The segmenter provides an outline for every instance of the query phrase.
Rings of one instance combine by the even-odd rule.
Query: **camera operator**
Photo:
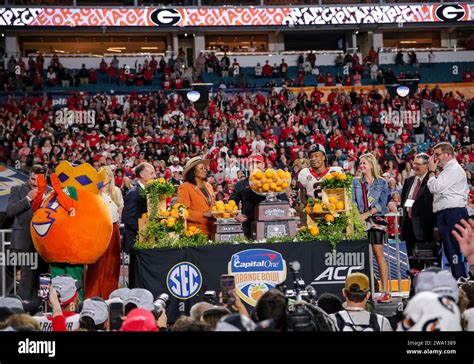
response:
[[[317,305],[316,299],[317,295],[316,290],[310,285],[306,285],[299,272],[300,268],[300,262],[294,261],[289,264],[290,268],[293,272],[293,276],[294,290],[287,290],[283,284],[278,286],[280,290],[286,289],[286,305],[287,331],[301,331],[320,332],[337,331],[333,321],[327,313]]]
[[[370,295],[370,288],[369,279],[364,273],[352,273],[346,278],[343,294],[346,299],[346,305],[345,309],[329,316],[334,320],[339,331],[393,331],[389,321],[383,316],[374,313],[368,312],[365,308]]]
[[[152,313],[154,316],[158,326],[162,331],[167,329],[167,316],[165,310],[169,299],[168,295],[164,294],[160,295],[156,301],[154,301],[153,296],[151,292],[145,289],[139,288],[134,288],[128,293],[123,302],[124,306],[125,314],[128,318],[129,313],[136,308],[144,309]]]

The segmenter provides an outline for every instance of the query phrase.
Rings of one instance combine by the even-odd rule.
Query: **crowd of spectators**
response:
[[[49,291],[47,312],[42,312],[42,307],[21,300],[20,296],[10,295],[0,297],[0,331],[80,331],[87,332],[96,331],[147,332],[170,331],[182,332],[227,331],[239,332],[252,331],[353,331],[357,332],[366,331],[474,331],[474,286],[472,281],[456,282],[450,272],[431,267],[421,272],[415,277],[409,297],[401,302],[404,308],[386,316],[375,313],[370,290],[369,278],[364,273],[352,273],[346,279],[343,290],[344,302],[337,296],[329,293],[307,297],[299,290],[290,294],[277,288],[269,290],[262,295],[250,312],[233,289],[228,292],[229,299],[223,303],[221,292],[218,296],[195,303],[187,314],[169,320],[167,313],[168,299],[163,300],[163,295],[155,301],[152,292],[142,288],[120,288],[112,292],[107,300],[95,296],[79,303],[77,283],[72,277],[65,275],[53,278]]]
[[[287,170],[293,174],[292,201],[296,207],[297,191],[296,178],[299,171],[308,165],[306,152],[310,144],[319,143],[326,147],[331,164],[340,166],[355,175],[357,157],[365,152],[372,152],[378,158],[394,192],[399,190],[405,179],[413,174],[410,163],[417,152],[427,151],[439,141],[448,141],[455,147],[457,158],[466,171],[471,188],[473,183],[474,157],[472,149],[472,130],[469,123],[474,114],[474,103],[459,93],[443,92],[438,86],[431,90],[427,87],[408,98],[382,96],[374,86],[370,93],[352,90],[348,93],[334,89],[325,96],[316,86],[311,93],[294,93],[285,87],[278,91],[274,89],[267,95],[260,92],[253,93],[219,92],[211,98],[205,111],[197,110],[193,104],[185,102],[178,93],[166,95],[163,91],[152,93],[116,95],[74,93],[67,98],[65,108],[76,113],[95,110],[95,125],[87,125],[74,120],[70,123],[58,122],[57,112],[53,108],[51,96],[46,93],[41,96],[8,97],[0,108],[0,159],[23,169],[34,164],[45,164],[52,170],[62,160],[80,163],[88,162],[97,167],[108,165],[115,171],[117,185],[126,193],[134,179],[133,169],[142,161],[149,161],[155,168],[159,177],[164,177],[178,185],[182,180],[182,167],[188,158],[201,154],[211,159],[210,179],[220,199],[227,199],[235,182],[245,176],[245,158],[252,153],[261,153],[265,158],[267,167]],[[392,119],[395,111],[411,111],[415,118],[419,111],[420,123],[415,125],[408,118],[402,126]],[[440,106],[436,108],[422,108],[424,99]]]
[[[51,58],[49,64],[45,64],[45,60],[42,54],[30,55],[26,61],[21,57],[16,60],[13,56],[0,62],[0,83],[4,91],[23,91],[30,92],[47,90],[56,87],[66,89],[101,83],[119,86],[132,86],[145,87],[153,85],[164,90],[187,88],[194,82],[202,82],[202,73],[217,74],[220,78],[219,85],[214,85],[221,89],[234,88],[256,88],[255,79],[264,79],[268,81],[261,86],[268,88],[284,85],[291,86],[306,86],[310,85],[329,86],[361,86],[364,79],[379,84],[393,84],[402,79],[413,79],[422,80],[418,67],[414,67],[412,72],[406,71],[395,74],[390,65],[382,66],[378,64],[378,54],[372,47],[364,58],[360,60],[359,53],[339,53],[335,58],[334,63],[337,68],[335,73],[322,71],[317,62],[317,54],[311,51],[306,54],[300,54],[295,64],[290,64],[283,58],[278,62],[271,64],[269,60],[258,62],[250,74],[242,69],[237,56],[230,58],[226,53],[219,59],[213,51],[201,52],[195,60],[192,68],[187,65],[185,52],[181,47],[177,53],[167,58],[152,56],[141,63],[137,61],[130,65],[120,61],[116,55],[108,63],[104,58],[94,67],[88,67],[83,63],[77,70],[64,67],[57,53]],[[461,69],[463,82],[474,82],[474,73],[469,68]],[[405,64],[403,52],[399,51],[394,58],[394,62],[397,66]],[[409,51],[409,64],[419,66],[415,51]],[[435,54],[431,51],[428,56],[429,61],[426,66],[432,66],[435,61]],[[296,73],[289,75],[289,67],[296,67]]]
[[[108,64],[104,58],[96,67],[88,67],[83,63],[79,69],[69,69],[62,64],[58,55],[54,54],[49,63],[45,65],[45,60],[42,54],[30,55],[26,61],[21,57],[16,59],[12,56],[7,60],[0,62],[0,81],[4,91],[24,91],[29,92],[47,90],[54,87],[59,87],[67,89],[85,85],[94,85],[98,83],[100,75],[102,80],[110,85],[125,86],[151,86],[155,78],[162,82],[160,87],[164,89],[176,89],[189,87],[191,81],[197,81],[192,69],[185,67],[185,53],[181,47],[177,54],[166,59],[162,56],[158,59],[154,56],[144,60],[142,64],[137,61],[132,64],[126,64],[114,55]]]

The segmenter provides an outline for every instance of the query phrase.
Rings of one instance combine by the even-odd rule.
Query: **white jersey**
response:
[[[52,316],[49,314],[45,315],[37,315],[32,317],[39,323],[42,332],[43,331],[53,331],[52,324]],[[79,327],[79,319],[80,315],[78,314],[72,314],[74,315],[67,316],[66,319],[66,325],[67,331],[74,331],[78,329]]]
[[[320,183],[326,175],[330,173],[335,172],[343,173],[343,169],[338,166],[331,166],[322,174],[319,175],[309,169],[311,168],[305,168],[300,171],[298,175],[298,181],[306,190],[307,198],[321,198],[321,190]]]

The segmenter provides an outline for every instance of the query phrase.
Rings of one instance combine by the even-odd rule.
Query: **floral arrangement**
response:
[[[141,196],[147,198],[148,208],[148,215],[150,219],[156,219],[158,215],[158,212],[160,200],[164,200],[165,198],[173,195],[176,191],[174,186],[163,178],[160,178],[156,180],[151,180],[147,182],[144,189],[140,191]]]
[[[336,171],[328,174],[324,177],[320,184],[323,189],[333,189],[340,188],[349,189],[353,186],[352,185],[353,176],[342,173]]]

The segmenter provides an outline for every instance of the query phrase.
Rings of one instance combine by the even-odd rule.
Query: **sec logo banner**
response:
[[[202,275],[198,268],[194,264],[187,262],[181,262],[172,267],[167,276],[167,286],[170,293],[175,297],[182,300],[186,300],[191,298],[197,294],[201,288],[202,284]]]
[[[274,287],[278,284],[286,281],[286,263],[281,254],[273,250],[261,249],[249,249],[237,253],[232,256],[228,266],[228,273],[235,276],[236,292],[242,300],[252,306],[255,306],[260,297],[266,292]]]

